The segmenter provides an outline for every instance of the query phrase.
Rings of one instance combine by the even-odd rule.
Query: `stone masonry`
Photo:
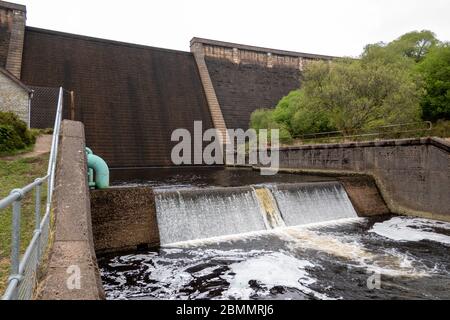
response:
[[[391,212],[440,220],[450,221],[450,145],[444,140],[436,138],[423,138],[419,139],[409,139],[333,144],[310,145],[280,148],[280,168],[295,172],[335,174],[369,174],[374,178]]]
[[[3,67],[12,73],[16,78],[20,79],[21,73],[22,57],[25,33],[26,13],[26,6],[15,4],[3,1],[0,1],[0,67]]]
[[[5,112],[13,112],[18,115],[19,118],[25,122],[30,126],[30,109],[29,111],[30,103],[30,95],[32,91],[24,85],[10,73],[6,70],[0,67],[0,111]]]

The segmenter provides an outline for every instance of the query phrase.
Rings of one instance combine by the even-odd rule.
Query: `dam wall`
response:
[[[300,88],[300,73],[309,62],[319,60],[330,60],[334,57],[258,47],[199,38],[192,38],[191,43],[191,51],[201,63],[206,65],[208,74],[204,76],[208,78],[213,88],[206,91],[209,100],[218,101],[222,115],[217,116],[223,118],[228,129],[249,129],[250,114],[257,109],[266,108],[274,108],[280,99],[291,91]]]
[[[330,61],[334,57],[251,46],[194,37],[190,43],[190,52],[166,49],[77,35],[26,26],[26,6],[0,1],[0,67],[7,69],[37,94],[31,102],[31,126],[38,128],[51,127],[54,112],[49,101],[53,101],[55,88],[64,87],[66,94],[71,92],[70,99],[65,99],[64,118],[82,122],[85,126],[86,144],[113,168],[173,166],[171,152],[176,143],[171,141],[171,136],[175,129],[186,129],[193,135],[194,121],[201,121],[203,132],[211,128],[217,128],[222,134],[222,143],[226,143],[226,129],[248,129],[251,113],[260,108],[274,108],[282,97],[300,86],[301,72],[308,63],[318,60]],[[192,154],[200,152],[192,148]]]
[[[422,138],[418,139],[410,139],[349,143],[301,146],[280,148],[280,168],[285,171],[329,174],[368,174],[373,176],[388,206],[393,213],[413,215],[443,220],[450,221],[450,147],[448,142],[437,138]]]
[[[69,91],[74,91],[75,120],[83,122],[85,126],[86,143],[95,153],[104,158],[110,167],[129,167],[172,166],[171,151],[176,142],[171,142],[171,134],[175,129],[184,128],[193,133],[194,121],[202,121],[203,129],[206,130],[213,127],[211,116],[193,53],[137,45],[81,36],[34,28],[26,27],[23,54],[21,80],[27,85],[41,87],[62,87]],[[64,108],[70,108],[68,102]]]

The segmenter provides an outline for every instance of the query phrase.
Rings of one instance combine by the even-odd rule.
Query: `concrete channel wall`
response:
[[[112,188],[105,190],[91,190],[92,228],[96,254],[104,254],[131,251],[142,248],[158,247],[160,240],[155,204],[155,196],[151,187],[131,187],[127,188]],[[388,214],[389,211],[372,177],[365,175],[342,175],[331,178],[340,182],[344,186],[353,205],[359,216],[364,217],[377,215]],[[210,192],[207,188],[204,192]]]
[[[155,201],[155,197],[152,189],[147,187],[135,187],[131,188],[112,188],[105,190],[91,190],[91,203],[93,232],[93,236],[96,252],[100,254],[119,251],[135,250],[138,248],[154,247],[159,245],[159,234],[156,214]]]
[[[408,139],[351,143],[315,145],[280,148],[280,166],[284,171],[329,174],[368,174],[373,176],[389,208],[393,213],[419,216],[441,220],[450,221],[450,147],[447,141],[436,138],[422,138],[418,139]]]
[[[64,120],[62,124],[54,194],[54,205],[52,231],[52,243],[43,281],[39,285],[38,299],[80,300],[92,300],[103,299],[104,296],[93,243],[91,222],[89,190],[87,180],[84,127],[82,123]]]

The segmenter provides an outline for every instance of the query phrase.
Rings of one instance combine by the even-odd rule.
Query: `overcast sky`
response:
[[[150,1],[136,0],[15,0],[9,1],[27,5],[27,25],[37,27],[122,41],[167,48],[189,51],[189,40],[194,36],[239,43],[302,52],[340,56],[358,56],[366,44],[382,41],[388,42],[409,31],[427,29],[434,31],[440,40],[450,40],[450,0],[300,0],[229,0],[225,1],[205,0],[154,0]]]

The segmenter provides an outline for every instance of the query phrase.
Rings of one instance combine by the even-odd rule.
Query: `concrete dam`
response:
[[[86,143],[113,168],[132,167],[171,166],[170,152],[175,144],[171,142],[171,134],[175,129],[184,128],[193,133],[193,121],[202,121],[203,129],[248,128],[251,113],[258,108],[273,108],[280,98],[299,86],[301,63],[323,57],[298,53],[283,52],[271,54],[271,62],[267,61],[272,50],[195,38],[191,42],[192,52],[184,52],[124,43],[26,27],[23,48],[21,80],[39,92],[44,88],[61,86],[74,93],[74,120],[81,121],[85,125]],[[46,127],[52,127],[53,112],[46,110],[46,104],[36,99],[32,111],[48,118]],[[235,62],[230,52],[239,57],[239,62]],[[45,127],[45,121],[38,124]],[[68,97],[66,105],[71,105]]]
[[[62,123],[53,137],[58,139],[52,210],[54,220],[45,271],[36,282],[34,296],[38,299],[181,299],[295,299],[450,299],[450,256],[450,146],[447,140],[432,137],[279,147],[279,172],[275,175],[262,175],[266,165],[260,162],[252,165],[209,165],[175,166],[171,156],[174,145],[171,136],[176,129],[184,128],[194,137],[211,128],[223,133],[228,129],[248,129],[251,112],[260,108],[273,108],[281,98],[301,85],[302,72],[307,64],[319,60],[332,61],[334,57],[266,48],[193,37],[186,52],[101,39],[26,26],[26,7],[0,1],[0,66],[24,86],[33,90],[28,121],[33,128],[53,128],[58,91],[63,100]],[[109,189],[97,189],[90,182],[89,147],[111,168]],[[68,269],[76,265],[82,275],[78,289],[67,287]],[[202,121],[202,132],[195,133],[195,121]],[[192,156],[203,151],[192,147]]]

